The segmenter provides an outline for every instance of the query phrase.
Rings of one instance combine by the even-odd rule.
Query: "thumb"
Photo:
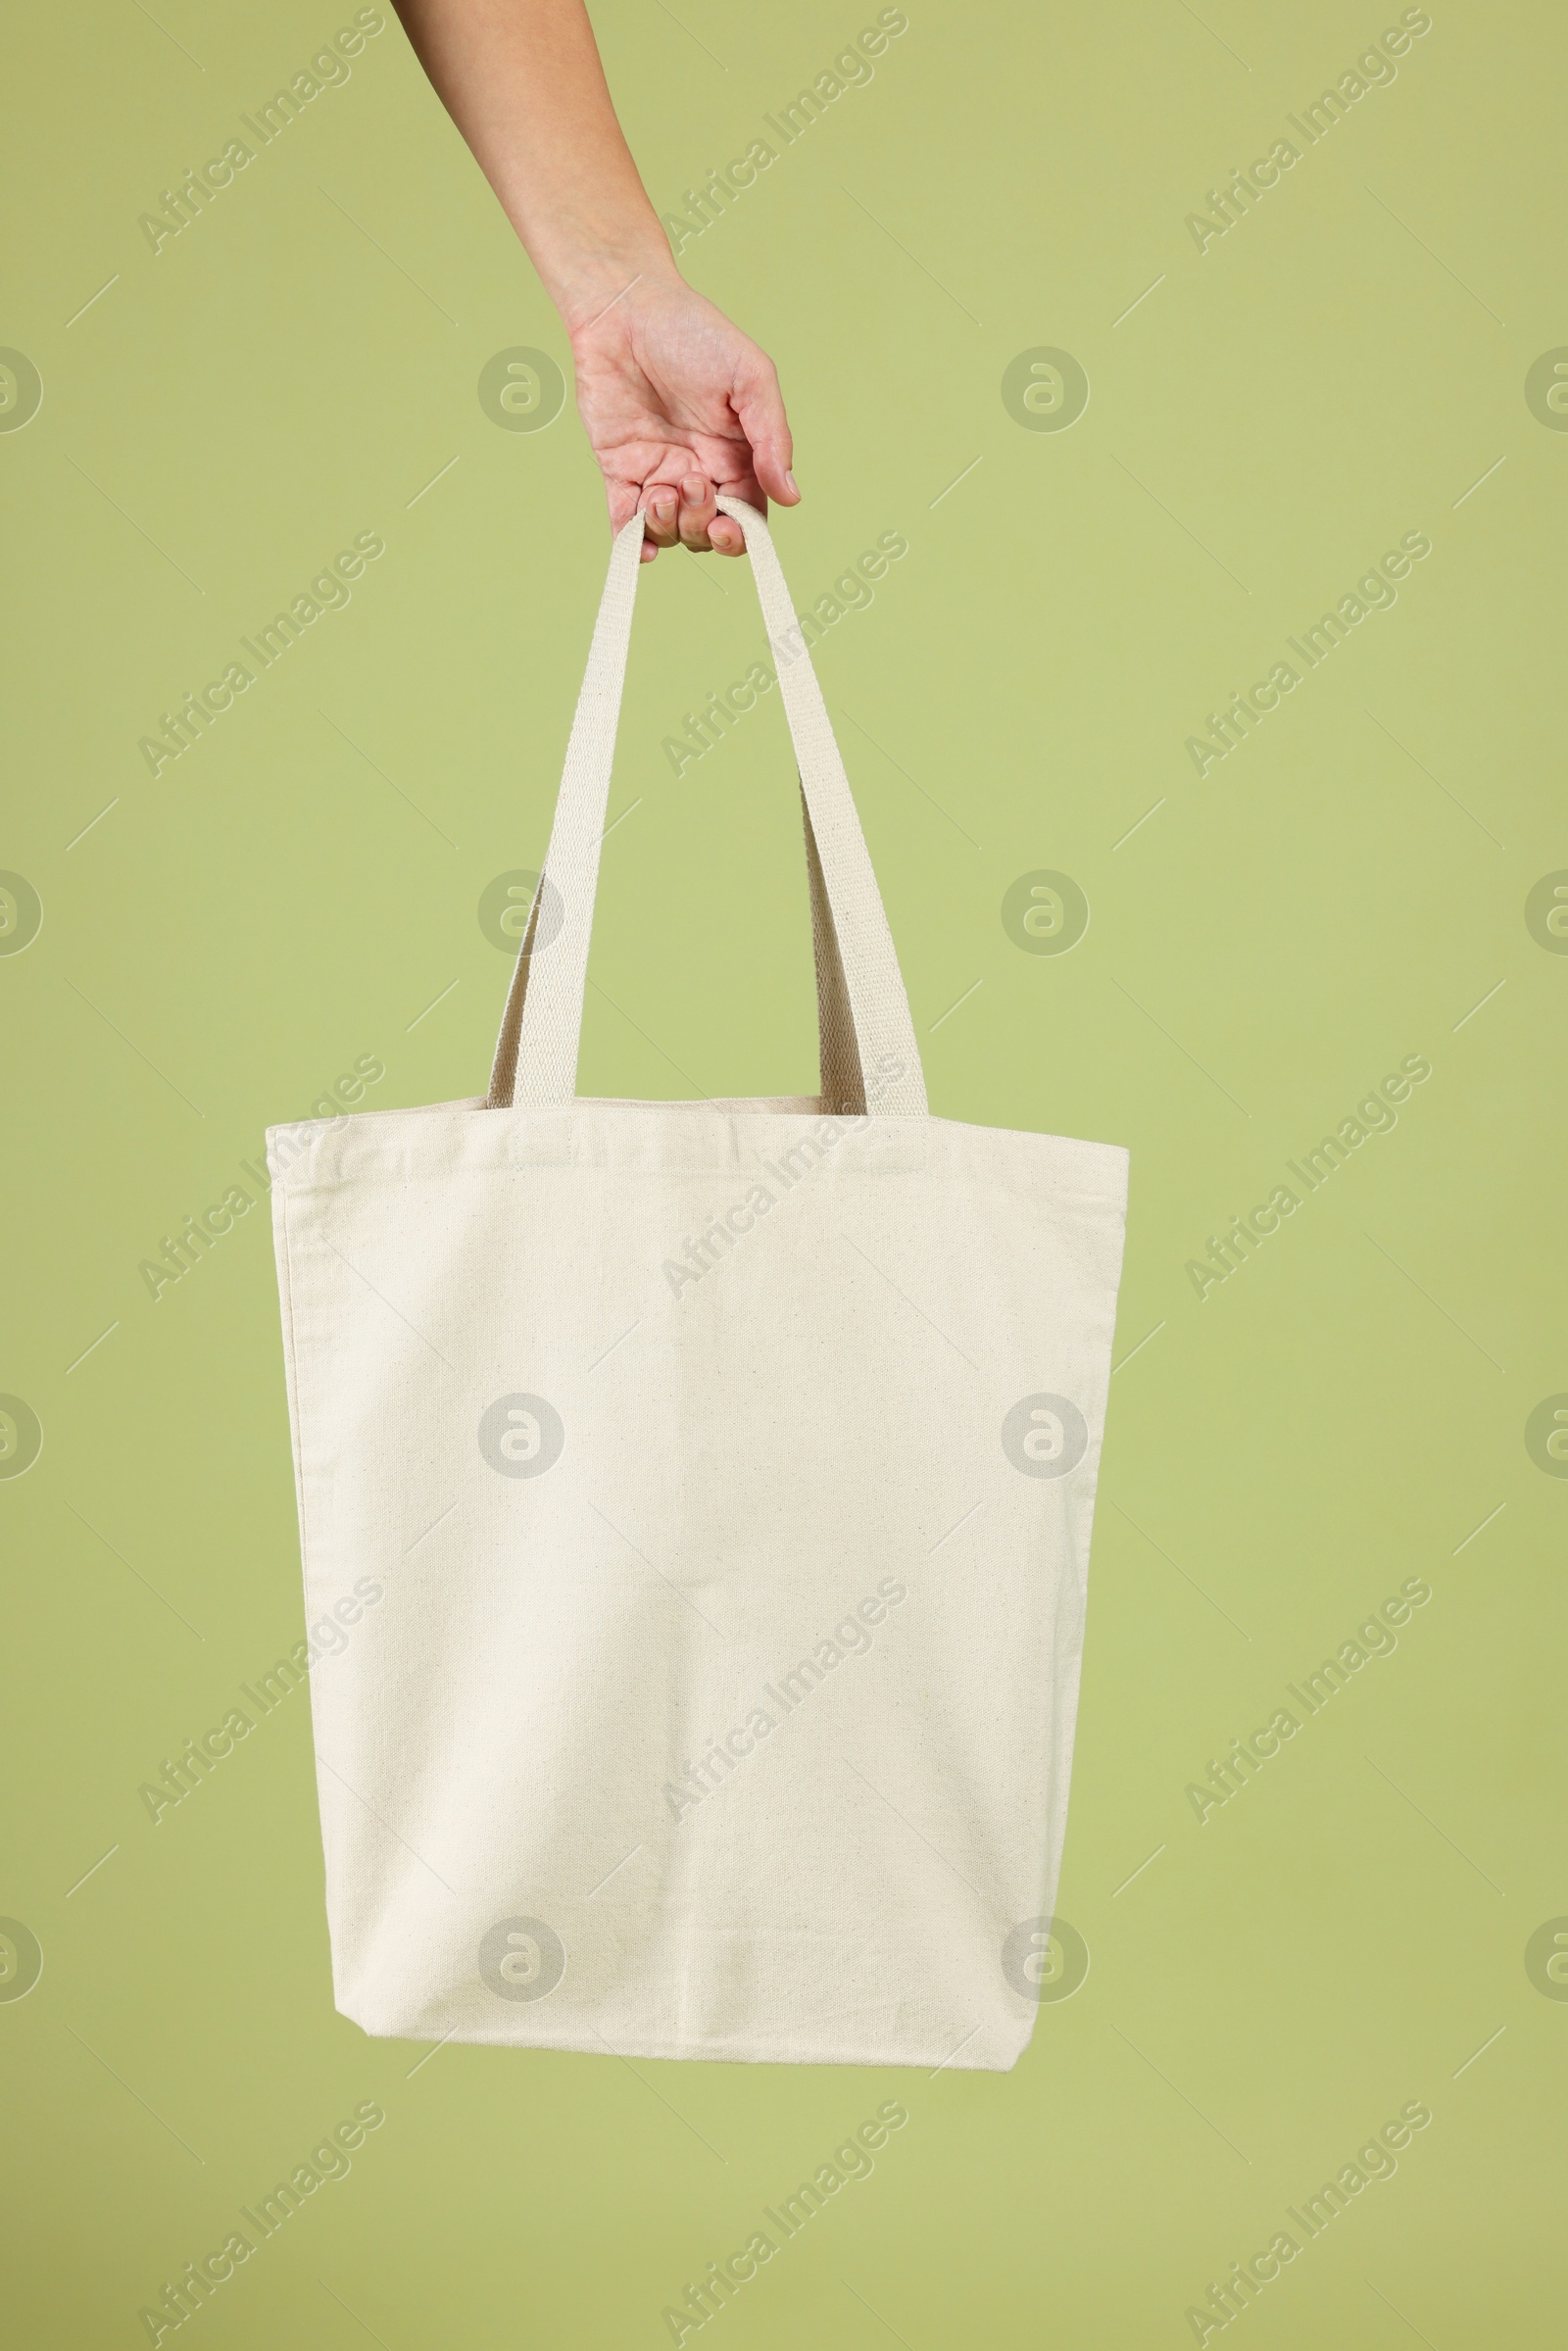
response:
[[[731,406],[751,447],[755,475],[764,495],[780,505],[791,506],[798,502],[801,494],[791,472],[793,446],[776,371],[770,359],[758,346],[749,344],[735,370],[731,393]]]

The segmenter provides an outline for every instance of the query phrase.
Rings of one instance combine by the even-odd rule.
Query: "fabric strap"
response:
[[[928,1102],[907,999],[864,838],[822,697],[763,515],[739,500],[721,496],[716,504],[742,525],[799,767],[810,891],[820,1043],[821,1101],[825,1111],[924,1116]],[[617,533],[572,728],[549,847],[514,970],[493,1066],[487,1104],[498,1108],[565,1103],[574,1098],[594,902],[644,532],[640,513]],[[545,906],[551,906],[553,934],[535,955],[534,945]]]

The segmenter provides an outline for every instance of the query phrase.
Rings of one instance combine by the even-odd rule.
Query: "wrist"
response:
[[[576,256],[572,264],[548,290],[572,343],[589,333],[603,319],[616,318],[660,293],[686,286],[662,234],[654,244],[607,248],[590,256]]]

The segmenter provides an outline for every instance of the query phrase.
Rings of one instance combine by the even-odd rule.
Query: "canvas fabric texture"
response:
[[[594,896],[639,567],[640,516],[615,538],[552,833],[484,1098],[272,1128],[268,1139],[308,1621],[340,1628],[310,1675],[335,2003],[369,2033],[658,2057],[1007,2069],[1029,2042],[1061,1856],[1084,1635],[1086,1581],[1124,1232],[1128,1156],[1120,1148],[931,1116],[907,999],[855,806],[765,521],[739,501],[719,501],[742,523],[800,769],[821,1032],[817,1097],[660,1102],[579,1099],[576,1071]]]

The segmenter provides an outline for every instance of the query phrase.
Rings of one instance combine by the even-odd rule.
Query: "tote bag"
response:
[[[906,996],[844,769],[764,520],[746,505],[719,501],[743,527],[801,775],[821,1031],[819,1097],[631,1102],[574,1093],[593,904],[644,524],[636,517],[615,539],[546,858],[517,960],[487,1098],[273,1128],[269,1141],[308,1619],[320,1632],[311,1685],[336,2006],[370,2033],[650,2056],[1008,2069],[1026,2044],[1046,1985],[1083,1646],[1086,1574],[1124,1228],[1123,1150],[931,1116]]]

